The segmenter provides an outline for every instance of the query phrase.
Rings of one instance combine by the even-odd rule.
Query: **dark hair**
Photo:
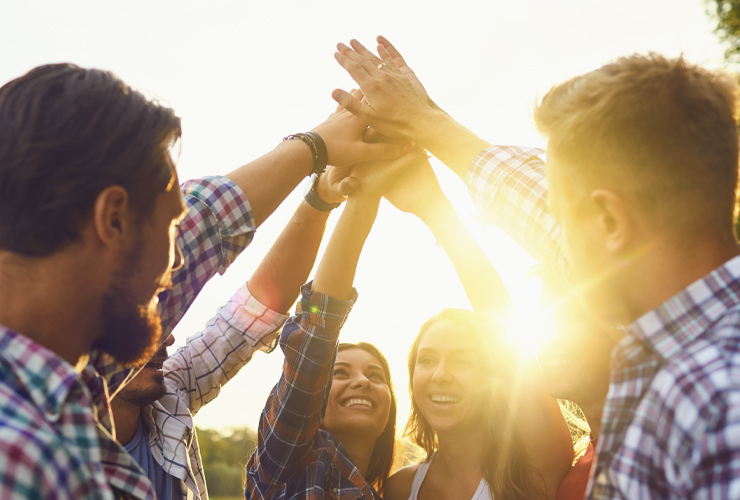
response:
[[[669,59],[657,54],[642,55],[634,54],[553,87],[534,111],[537,127],[548,137],[548,151],[567,167],[569,183],[578,178],[591,189],[601,187],[613,189],[634,199],[646,213],[663,226],[691,229],[709,227],[728,231],[732,229],[738,174],[738,137],[736,121],[736,84],[731,77],[714,73],[689,63],[682,58]]]
[[[152,213],[158,195],[166,190],[175,177],[174,167],[168,149],[181,135],[180,120],[171,109],[144,97],[111,73],[95,69],[86,69],[70,64],[52,64],[38,67],[0,88],[0,249],[24,255],[39,257],[51,254],[77,239],[81,228],[90,214],[99,193],[109,186],[118,185],[126,189],[139,221]]]
[[[503,394],[498,390],[494,381],[492,397],[482,402],[484,406],[487,452],[481,464],[481,470],[494,498],[519,499],[524,500],[543,497],[541,493],[532,481],[537,472],[530,467],[510,410]],[[424,334],[430,327],[442,320],[448,321],[461,325],[480,339],[483,344],[488,344],[487,339],[492,335],[487,330],[494,327],[480,315],[466,310],[449,308],[444,310],[424,323],[412,344],[408,359],[409,381],[409,390],[411,397],[411,407],[409,419],[404,433],[426,452],[427,461],[437,449],[439,445],[435,431],[418,408],[414,397],[413,380],[419,345]],[[506,365],[505,359],[510,358],[502,346],[497,346],[496,360],[492,359],[492,348],[482,350],[489,353],[487,370],[491,376],[500,365]]]
[[[383,493],[385,482],[390,475],[395,456],[396,432],[397,402],[392,383],[389,363],[382,353],[372,344],[364,342],[356,343],[339,343],[338,352],[351,349],[360,349],[366,351],[378,360],[384,373],[390,393],[390,406],[388,420],[381,434],[376,440],[365,477],[366,481],[374,486],[379,493]]]

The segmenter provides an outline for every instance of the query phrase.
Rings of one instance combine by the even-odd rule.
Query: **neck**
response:
[[[111,402],[111,408],[115,430],[115,438],[123,445],[128,444],[134,436],[137,430],[141,416],[141,407],[132,404],[124,400],[120,396],[114,398]]]
[[[594,438],[598,438],[600,434],[601,422],[606,396],[604,393],[603,397],[598,398],[594,397],[584,401],[573,401],[579,406],[583,413],[589,426],[591,433]]]
[[[84,368],[92,345],[100,328],[97,312],[102,306],[102,292],[96,289],[103,281],[83,258],[73,254],[80,249],[72,248],[44,258],[29,258],[0,250],[0,324],[27,337],[57,354],[79,370]],[[97,284],[85,287],[92,280],[99,280]]]
[[[353,433],[341,434],[333,432],[348,452],[352,461],[362,476],[365,477],[376,441],[368,439],[367,434],[357,434]]]
[[[439,444],[436,454],[435,460],[452,474],[457,476],[466,475],[473,475],[477,477],[482,477],[481,464],[488,450],[486,440],[483,436],[484,432],[477,426],[472,432],[467,429],[463,431],[438,432],[437,436]]]
[[[685,237],[681,240],[675,236],[658,236],[650,244],[644,255],[628,267],[622,286],[622,290],[628,298],[628,316],[625,323],[630,323],[658,306],[739,254],[740,250],[732,235],[723,239],[714,234],[704,234],[698,232],[689,239]]]

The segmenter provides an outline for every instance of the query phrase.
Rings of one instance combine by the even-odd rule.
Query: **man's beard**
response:
[[[141,245],[138,241],[115,276],[104,298],[101,315],[103,331],[102,336],[94,342],[93,347],[109,354],[118,362],[126,366],[143,365],[154,355],[160,345],[161,335],[161,326],[160,317],[156,310],[150,310],[148,305],[138,305],[128,277],[136,275],[142,259]]]
[[[135,406],[142,407],[146,406],[163,397],[167,391],[163,374],[157,374],[152,376],[152,384],[146,382],[148,375],[140,372],[136,376],[132,381],[121,389],[115,397],[117,399],[123,400]],[[167,354],[166,346],[162,346],[156,354],[156,359],[167,359]]]

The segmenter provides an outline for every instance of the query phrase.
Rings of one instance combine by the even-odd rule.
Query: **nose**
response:
[[[175,340],[173,335],[171,332],[164,340],[163,344],[167,346],[168,347],[173,345]]]
[[[432,381],[436,383],[441,384],[449,383],[452,378],[450,373],[445,362],[440,362],[437,366],[431,377]]]
[[[366,388],[370,386],[370,382],[368,378],[363,374],[360,374],[353,378],[351,386],[353,388]]]
[[[172,270],[173,271],[180,269],[184,263],[184,259],[182,251],[179,245],[175,241],[174,246],[174,259],[173,263]]]

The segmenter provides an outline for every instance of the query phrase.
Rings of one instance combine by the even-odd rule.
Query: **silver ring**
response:
[[[381,70],[382,68],[386,66],[386,63],[381,63],[377,65],[377,69]]]

